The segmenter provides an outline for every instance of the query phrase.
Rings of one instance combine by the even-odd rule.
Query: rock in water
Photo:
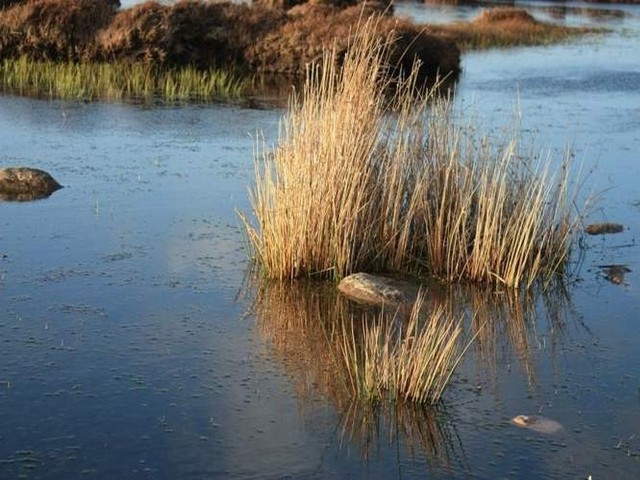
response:
[[[342,294],[358,302],[374,305],[399,305],[413,303],[417,296],[419,286],[408,281],[365,273],[355,273],[344,278],[338,285],[338,289]]]
[[[51,175],[44,171],[37,169],[25,167],[12,167],[0,169],[0,200],[15,201],[24,201],[45,198],[49,196],[54,192],[62,187]]]
[[[607,223],[602,223],[590,224],[585,228],[585,232],[590,235],[594,235],[611,234],[619,233],[624,231],[624,227],[622,224],[606,222]]]
[[[511,423],[519,427],[529,429],[540,433],[553,435],[564,430],[564,429],[560,423],[554,420],[539,416],[519,415],[511,419]]]

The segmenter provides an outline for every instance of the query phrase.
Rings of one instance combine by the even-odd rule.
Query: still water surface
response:
[[[273,141],[282,112],[215,105],[153,108],[105,103],[80,103],[0,97],[0,165],[29,165],[49,171],[66,187],[45,201],[0,204],[0,478],[66,479],[71,478],[192,479],[237,478],[640,478],[640,253],[637,237],[640,213],[640,62],[640,9],[618,6],[619,14],[597,17],[569,11],[557,21],[610,26],[614,32],[559,46],[466,54],[456,100],[465,118],[477,117],[482,128],[494,133],[520,115],[525,136],[556,157],[571,143],[577,162],[583,162],[584,194],[595,194],[597,202],[584,222],[609,220],[624,223],[627,228],[619,235],[584,238],[576,254],[575,279],[564,292],[516,299],[459,289],[433,297],[432,301],[466,303],[490,325],[478,339],[437,410],[362,413],[331,394],[330,375],[323,371],[313,343],[318,333],[308,292],[261,292],[262,307],[249,309],[255,291],[245,283],[246,255],[235,209],[248,211],[246,188],[251,183],[254,140],[259,129]],[[565,429],[552,437],[516,428],[508,420],[517,414],[541,414],[560,422]],[[426,19],[473,15],[478,11],[401,5],[397,13]],[[620,285],[609,282],[601,265],[623,264],[630,270]],[[332,292],[313,291],[320,303],[335,301]],[[531,8],[541,19],[551,16],[543,3]],[[309,317],[311,326],[295,325],[297,316]]]

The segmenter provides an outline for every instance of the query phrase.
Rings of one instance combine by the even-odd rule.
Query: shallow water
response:
[[[245,284],[246,257],[235,209],[247,211],[255,131],[263,130],[268,140],[274,139],[281,111],[244,109],[222,105],[149,107],[101,103],[81,104],[0,96],[0,165],[30,165],[47,170],[66,187],[45,201],[0,204],[0,478],[285,478],[588,478],[636,478],[640,469],[640,328],[639,252],[636,231],[640,214],[640,192],[637,186],[640,144],[640,10],[636,7],[615,7],[625,13],[605,20],[571,12],[561,21],[612,26],[616,31],[565,45],[467,54],[456,100],[467,118],[477,117],[495,135],[519,114],[526,137],[558,157],[569,142],[583,166],[584,196],[595,193],[597,201],[585,221],[612,221],[626,224],[623,234],[584,238],[576,254],[575,280],[564,292],[505,301],[505,296],[460,291],[431,300],[469,304],[487,324],[437,410],[365,412],[353,409],[335,393],[317,347],[317,300],[327,316],[334,292],[259,292],[262,301],[252,314],[246,314],[255,290]],[[540,415],[562,423],[563,433],[551,437],[515,427],[508,420],[519,414]],[[621,285],[610,283],[602,266],[621,264],[628,268]],[[414,4],[408,12],[417,17],[435,10]],[[537,4],[536,15],[547,15],[546,4]]]

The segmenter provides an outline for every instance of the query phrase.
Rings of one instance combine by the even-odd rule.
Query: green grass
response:
[[[243,95],[250,83],[241,79],[230,72],[216,69],[201,70],[191,67],[175,69],[163,69],[139,64],[121,63],[65,63],[34,61],[26,57],[15,59],[5,59],[0,66],[0,84],[5,92],[54,98],[88,100],[105,99],[112,100],[161,98],[169,102],[196,101],[207,101],[223,98],[237,98]]]

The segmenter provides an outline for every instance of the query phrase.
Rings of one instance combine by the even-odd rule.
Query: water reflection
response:
[[[50,197],[53,192],[46,193],[38,192],[28,192],[12,193],[0,192],[0,202],[26,202],[38,200],[43,200]]]
[[[362,333],[362,327],[382,321],[391,321],[396,311],[383,314],[374,308],[356,305],[339,295],[332,284],[317,282],[300,282],[293,284],[272,283],[253,279],[250,283],[255,317],[262,336],[271,348],[271,354],[285,367],[296,394],[301,413],[318,398],[328,402],[337,413],[338,421],[336,428],[341,450],[357,449],[366,461],[383,445],[394,445],[412,458],[419,457],[431,465],[467,471],[463,446],[442,401],[437,407],[420,406],[399,402],[384,402],[369,404],[352,400],[348,374],[340,350],[345,332]],[[429,310],[444,309],[453,316],[465,315],[467,338],[474,337],[471,353],[475,366],[487,372],[486,378],[497,386],[499,367],[514,357],[521,368],[528,389],[535,389],[538,380],[535,352],[548,342],[554,349],[564,341],[566,320],[571,304],[567,291],[559,285],[545,292],[500,292],[469,286],[443,286],[431,285],[427,301]],[[546,332],[541,331],[541,319],[546,319]]]
[[[338,414],[337,440],[342,450],[357,448],[365,461],[383,445],[400,445],[412,458],[420,457],[428,463],[443,466],[454,464],[459,468],[463,463],[463,448],[441,405],[435,407],[415,405],[402,402],[392,403],[367,403],[352,399],[348,376],[340,355],[341,336],[352,326],[357,332],[364,325],[381,320],[379,311],[355,305],[339,295],[333,285],[325,283],[297,283],[292,285],[275,283],[260,282],[255,285],[254,312],[261,332],[271,346],[273,355],[285,365],[297,395],[301,412],[318,397],[329,402]],[[345,322],[351,325],[345,329]]]
[[[438,294],[433,296],[434,307],[442,306],[456,316],[465,311],[468,318],[468,335],[475,338],[472,347],[477,365],[486,372],[492,372],[487,378],[497,387],[499,366],[515,361],[519,364],[528,388],[534,388],[537,383],[535,351],[547,346],[548,341],[553,348],[564,341],[565,324],[571,310],[571,303],[568,290],[560,283],[543,292],[506,290],[497,292],[493,290],[470,285],[456,285],[442,288]],[[546,324],[546,333],[542,328],[541,322]]]

